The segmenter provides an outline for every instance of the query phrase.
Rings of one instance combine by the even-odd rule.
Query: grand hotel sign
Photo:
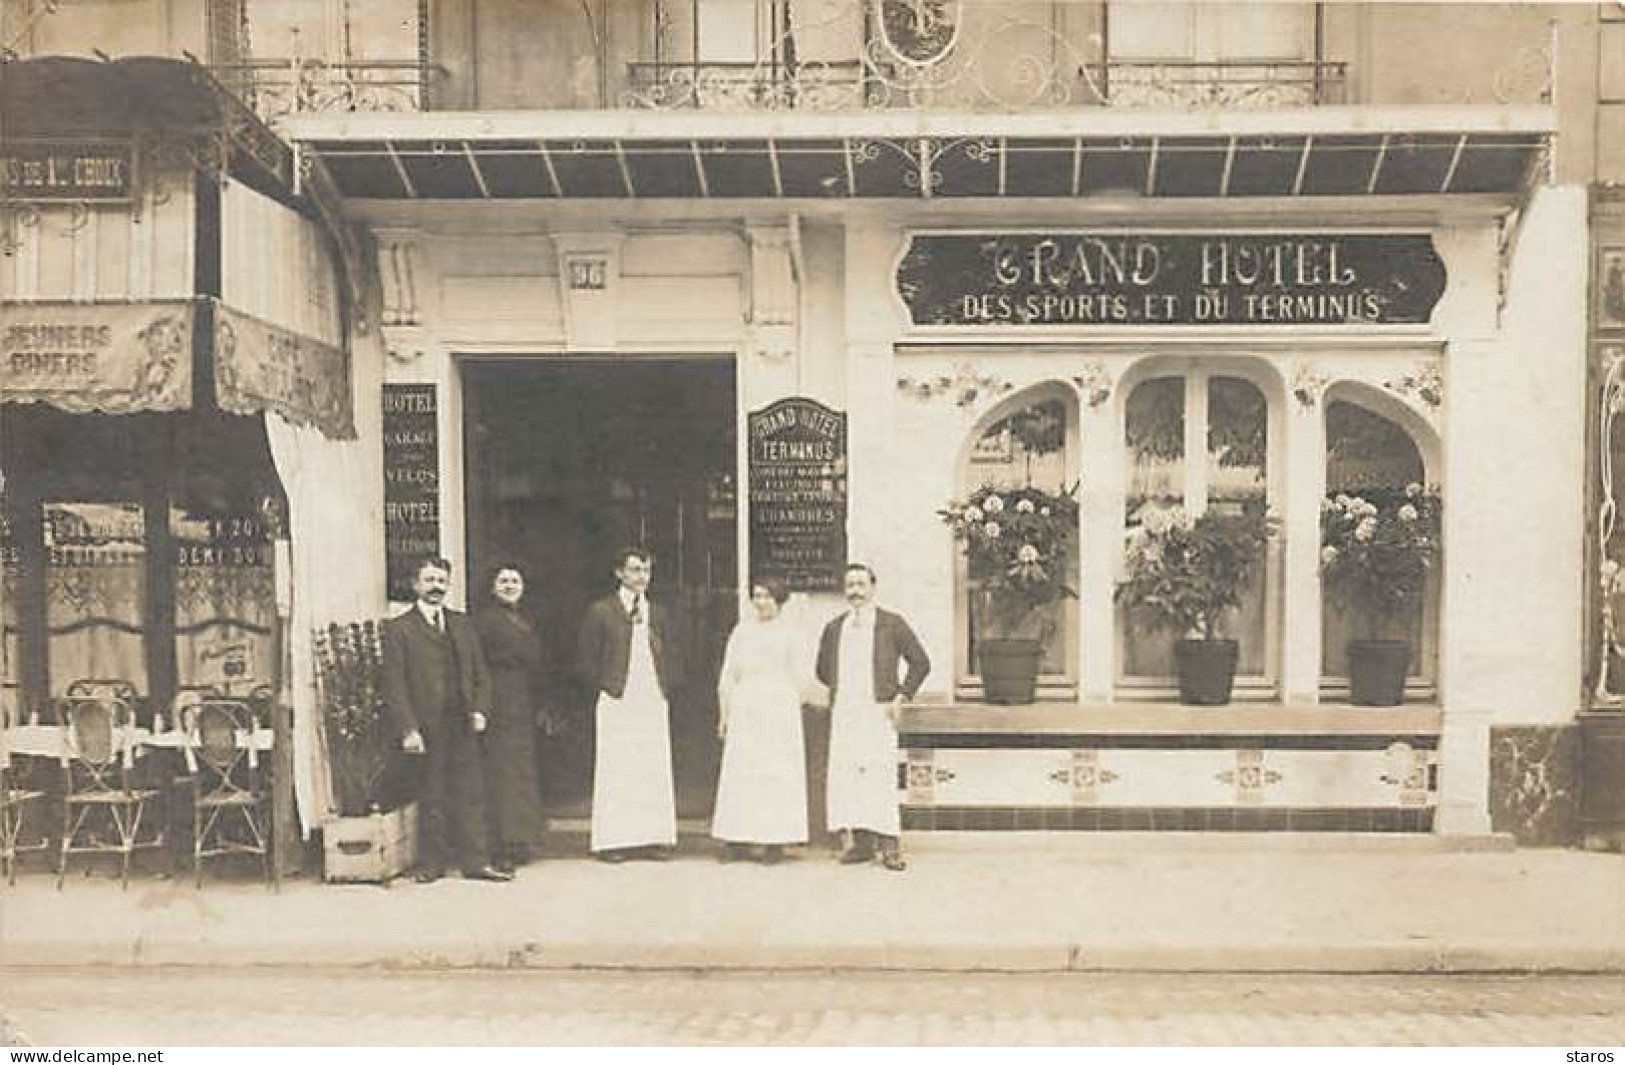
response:
[[[948,233],[913,235],[896,272],[897,290],[915,326],[1352,326],[1426,323],[1446,286],[1445,268],[1427,233],[1343,233],[1137,234],[1114,232]]]

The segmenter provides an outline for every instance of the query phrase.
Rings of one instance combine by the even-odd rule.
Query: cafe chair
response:
[[[259,716],[246,701],[220,698],[203,698],[186,709],[183,724],[188,734],[186,750],[193,791],[193,857],[195,885],[201,887],[205,859],[232,854],[258,855],[266,883],[272,882],[268,809],[270,794],[254,743],[254,735],[260,724]]]
[[[0,761],[0,870],[8,884],[15,885],[18,856],[20,851],[44,850],[49,844],[44,837],[36,844],[23,845],[19,842],[24,838],[26,815],[30,808],[43,802],[45,792],[24,787],[14,781],[14,770]]]
[[[121,858],[121,885],[127,889],[132,853],[137,850],[162,847],[165,838],[161,822],[147,838],[142,838],[142,823],[150,804],[156,806],[160,790],[136,786],[134,769],[138,752],[132,703],[110,694],[69,696],[59,702],[59,716],[66,731],[63,757],[63,827],[60,843],[57,886],[62,887],[70,854],[119,854]]]
[[[67,698],[114,698],[122,701],[133,710],[137,703],[138,695],[132,683],[124,680],[111,679],[81,678],[70,683],[66,691]]]

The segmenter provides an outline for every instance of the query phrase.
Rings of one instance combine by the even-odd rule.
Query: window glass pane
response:
[[[1302,3],[1250,3],[1211,4],[1205,8],[1213,34],[1213,58],[1220,60],[1301,60],[1309,58],[1313,40],[1313,5]]]
[[[1188,3],[1164,2],[1116,2],[1111,5],[1108,16],[1109,54],[1112,59],[1190,59],[1193,54],[1193,28],[1195,5]]]
[[[757,57],[757,0],[698,0],[698,30],[699,60],[703,62],[753,62]]]
[[[1268,408],[1262,392],[1248,380],[1232,377],[1214,377],[1208,384],[1207,482],[1209,510],[1238,513],[1248,505],[1266,505],[1268,429]],[[1262,564],[1255,569],[1239,610],[1225,620],[1225,632],[1240,642],[1239,675],[1263,675],[1266,667],[1266,595],[1268,567]]]
[[[1606,670],[1605,689],[1610,695],[1625,692],[1625,539],[1620,530],[1621,516],[1615,513],[1612,524],[1604,529],[1603,555],[1599,562],[1607,579],[1603,586],[1607,600],[1599,607],[1608,610],[1600,637],[1607,642],[1601,667]],[[1625,500],[1625,417],[1613,413],[1604,420],[1607,434],[1604,475],[1608,477],[1612,500]],[[1605,387],[1601,400],[1606,404],[1613,401],[1613,394]]]
[[[202,512],[171,508],[170,526],[175,548],[176,658],[179,684],[183,687],[208,687],[226,695],[243,697],[275,681],[275,596],[271,546],[261,518],[256,514],[237,512]]]
[[[59,501],[45,504],[44,531],[47,566],[47,625],[49,636],[49,667],[53,694],[61,695],[76,679],[125,680],[143,695],[148,689],[143,641],[146,588],[146,538],[143,509],[138,503]]]
[[[963,493],[966,497],[984,487],[1012,490],[1030,486],[1057,493],[1068,487],[1067,408],[1060,400],[1045,400],[1019,410],[987,427],[971,450]],[[1050,633],[1041,667],[1043,673],[1070,674],[1068,664],[1075,641],[1072,634],[1076,611],[1075,600],[1068,599],[1046,607],[1045,618]],[[973,590],[966,588],[970,672],[976,673],[976,647],[980,625]],[[1074,540],[1063,563],[1070,575],[1068,586],[1077,589],[1077,546]]]
[[[1355,403],[1334,400],[1326,409],[1327,447],[1327,496],[1359,496],[1381,507],[1397,505],[1408,485],[1426,483],[1422,455],[1408,432],[1396,422]],[[1382,635],[1386,638],[1409,639],[1412,644],[1411,676],[1431,676],[1431,640],[1427,635],[1437,619],[1436,573],[1422,613],[1395,623]],[[1347,674],[1346,644],[1356,635],[1356,618],[1328,596],[1323,600],[1323,673],[1341,678]]]
[[[329,46],[339,44],[327,40],[327,14],[325,0],[280,0],[276,3],[253,3],[249,11],[250,39],[253,54],[256,58],[329,57]],[[338,49],[334,47],[332,58],[338,58]]]
[[[1126,410],[1126,520],[1130,532],[1152,513],[1185,505],[1185,382],[1183,377],[1161,377],[1142,382],[1130,395]],[[1174,672],[1172,645],[1178,634],[1140,629],[1126,620],[1119,626],[1123,636],[1123,670],[1126,676],[1170,677]]]

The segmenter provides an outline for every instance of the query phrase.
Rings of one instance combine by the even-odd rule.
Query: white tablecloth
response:
[[[63,725],[25,725],[12,726],[0,733],[0,752],[59,759],[67,755],[67,729]],[[127,742],[138,748],[161,748],[181,750],[189,747],[189,736],[185,731],[169,730],[155,734],[148,729],[139,727],[131,730]],[[238,745],[258,752],[270,751],[273,747],[272,730],[258,727],[253,733],[239,732],[237,737]]]

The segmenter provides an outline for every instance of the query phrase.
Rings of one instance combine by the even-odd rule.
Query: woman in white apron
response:
[[[762,846],[762,862],[777,862],[785,845],[805,843],[808,837],[807,796],[800,693],[810,659],[792,626],[779,615],[789,594],[782,583],[770,578],[751,584],[751,616],[741,620],[730,637],[719,680],[719,733],[725,741],[711,835],[725,843],[724,859],[743,857],[751,844]]]

